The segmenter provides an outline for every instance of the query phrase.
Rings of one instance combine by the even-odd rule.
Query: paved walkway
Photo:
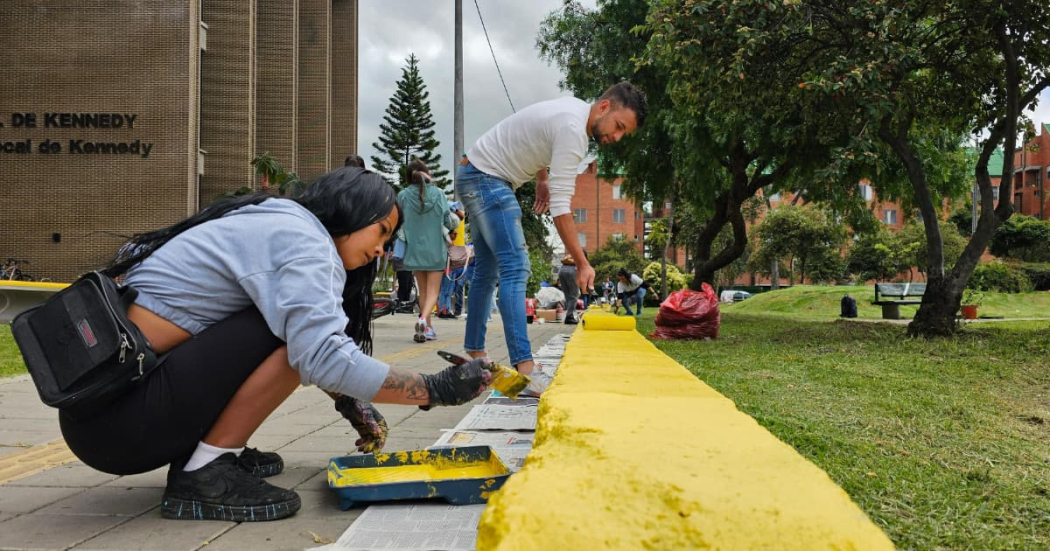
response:
[[[331,400],[316,388],[300,388],[261,427],[248,445],[281,453],[286,465],[284,474],[268,479],[276,485],[297,490],[304,505],[296,515],[283,521],[240,524],[216,521],[176,521],[161,519],[158,508],[165,484],[166,468],[139,475],[120,477],[97,472],[74,459],[62,442],[55,411],[39,402],[31,381],[24,376],[0,380],[0,549],[164,549],[300,549],[334,541],[364,509],[340,511],[335,495],[328,489],[325,470],[330,457],[351,453],[357,434],[333,409]],[[375,322],[375,355],[389,363],[431,374],[447,366],[434,352],[439,349],[462,352],[464,320],[434,320],[440,340],[421,344],[411,342],[413,316],[396,314]],[[472,406],[437,408],[425,413],[411,406],[383,405],[379,408],[392,428],[385,451],[420,449],[433,443],[445,428],[453,428]],[[551,323],[529,325],[529,335],[535,351],[555,334],[571,332],[574,327]],[[507,352],[498,315],[489,324],[490,355],[499,362],[507,362]]]

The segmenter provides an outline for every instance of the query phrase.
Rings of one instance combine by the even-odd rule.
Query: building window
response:
[[[888,209],[884,211],[884,216],[883,221],[887,224],[897,224],[897,211],[893,209]]]
[[[625,209],[613,209],[613,223],[625,223]]]
[[[770,194],[769,201],[772,202],[777,202],[781,201],[781,195],[779,192],[771,195]]]
[[[636,220],[637,220],[641,218],[641,214],[638,210],[634,211],[634,216]]]
[[[625,239],[625,233],[622,232],[612,233],[611,238],[614,240],[620,241]]]
[[[998,201],[999,199],[999,194],[1000,190],[998,186],[994,186],[996,187],[993,187],[993,197],[994,201]]]
[[[578,240],[581,247],[582,248],[587,246],[587,234],[581,232],[577,234]]]
[[[587,220],[587,209],[583,208],[574,209],[574,218],[577,223],[585,223]]]
[[[858,189],[859,193],[865,201],[871,201],[873,198],[873,191],[870,185],[863,184],[859,184]]]
[[[621,185],[614,185],[612,189],[612,198],[615,200],[622,199]]]

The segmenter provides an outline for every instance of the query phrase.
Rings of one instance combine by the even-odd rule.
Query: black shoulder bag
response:
[[[114,279],[100,272],[90,272],[40,305],[19,314],[12,322],[11,330],[42,401],[52,407],[79,411],[92,410],[105,405],[131,388],[134,383],[147,375],[157,364],[157,357],[136,325],[127,319],[127,310],[138,294],[131,286],[118,284]]]

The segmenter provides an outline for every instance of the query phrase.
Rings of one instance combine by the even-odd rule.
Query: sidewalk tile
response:
[[[221,521],[178,521],[161,518],[158,512],[153,512],[138,517],[97,536],[75,547],[76,551],[103,550],[107,551],[128,550],[152,550],[163,551],[208,549],[212,547],[203,547],[237,525],[236,523]]]
[[[257,549],[291,549],[300,550],[335,541],[363,510],[359,508],[344,512],[339,508],[338,501],[334,493],[326,490],[297,490],[303,502],[303,507],[297,514],[287,521],[247,523],[240,524],[209,545],[206,551]],[[315,540],[315,535],[320,541]]]
[[[54,503],[42,509],[34,514],[71,515],[135,516],[160,506],[163,490],[158,488],[116,488],[101,487],[93,488],[68,498]]]
[[[165,488],[167,484],[167,475],[168,467],[167,466],[145,473],[134,475],[123,476],[104,484],[103,487],[121,487],[144,488]]]
[[[3,485],[0,489],[0,513],[6,513],[23,514],[36,510],[84,491],[84,488],[74,488],[68,487],[62,488],[21,487],[17,486]]]
[[[64,549],[82,542],[115,526],[128,521],[128,517],[74,515],[55,515],[34,514],[20,516],[6,521],[0,524],[0,548],[5,549]]]
[[[9,482],[7,486],[58,487],[76,487],[85,488],[98,486],[120,477],[101,472],[78,462],[55,467],[43,472]]]

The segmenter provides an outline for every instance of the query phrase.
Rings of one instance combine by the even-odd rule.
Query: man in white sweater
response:
[[[540,214],[548,209],[567,252],[577,259],[577,283],[582,290],[593,288],[594,273],[578,241],[571,206],[578,166],[587,154],[590,138],[600,146],[618,141],[644,124],[647,114],[645,95],[627,81],[611,86],[596,102],[589,104],[572,96],[533,104],[503,120],[481,137],[462,160],[457,179],[457,188],[471,221],[471,234],[475,247],[475,271],[468,300],[468,314],[464,348],[473,357],[485,356],[486,313],[490,311],[496,283],[500,285],[499,307],[511,362],[521,373],[532,376],[535,382],[529,389],[540,394],[549,382],[539,371],[535,372],[527,331],[525,309],[525,286],[531,271],[521,221],[521,210],[513,191],[535,177],[537,183],[535,211]]]

